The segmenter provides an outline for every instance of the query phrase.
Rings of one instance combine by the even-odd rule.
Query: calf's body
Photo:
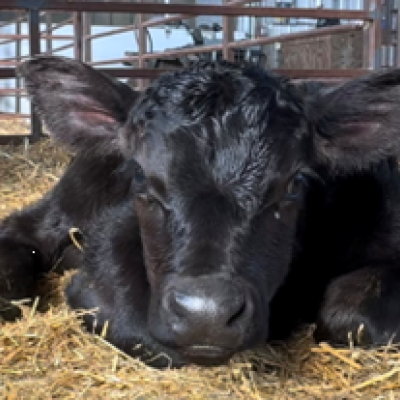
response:
[[[295,87],[289,81],[254,67],[239,67],[225,63],[199,65],[161,77],[139,96],[80,62],[54,57],[42,57],[26,62],[20,70],[34,104],[55,139],[76,151],[76,157],[53,191],[36,204],[3,220],[0,231],[0,297],[12,299],[31,295],[37,278],[50,269],[58,257],[73,252],[67,231],[73,226],[81,229],[84,236],[83,252],[76,257],[79,270],[65,291],[71,308],[95,310],[83,318],[88,328],[99,333],[107,324],[107,339],[120,348],[155,366],[223,363],[235,353],[269,339],[285,337],[299,323],[317,321],[317,337],[345,344],[350,330],[361,344],[376,344],[398,338],[400,269],[399,265],[400,215],[400,182],[396,159],[399,149],[400,70],[388,71],[357,79],[332,90],[314,82]]]

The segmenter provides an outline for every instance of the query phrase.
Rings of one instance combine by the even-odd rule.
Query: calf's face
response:
[[[152,130],[151,121],[134,153],[136,163],[134,204],[138,215],[148,279],[151,289],[151,300],[149,308],[149,329],[153,336],[165,345],[181,349],[190,360],[200,362],[219,361],[241,348],[245,348],[266,338],[268,330],[268,303],[286,274],[289,263],[298,210],[302,202],[302,178],[301,141],[294,133],[305,129],[305,120],[297,110],[288,108],[281,112],[287,119],[278,114],[269,116],[267,124],[276,129],[265,130],[267,123],[245,121],[240,108],[224,121],[209,119],[167,132]],[[269,109],[276,107],[273,99],[267,99]],[[280,155],[273,156],[274,148]]]
[[[310,85],[296,88],[285,80],[253,67],[240,69],[229,64],[203,65],[160,77],[139,99],[133,107],[128,107],[129,94],[126,89],[86,66],[75,61],[51,57],[42,57],[28,61],[21,69],[34,104],[56,140],[80,151],[104,153],[122,153],[126,161],[125,168],[132,173],[131,201],[138,218],[150,297],[147,312],[149,334],[159,343],[180,353],[187,361],[205,364],[221,363],[237,352],[268,338],[269,303],[289,272],[299,213],[304,205],[307,177],[315,166],[323,164],[334,173],[343,173],[364,167],[398,150],[399,140],[396,135],[396,111],[400,98],[400,71],[391,71],[349,82],[333,91]]]

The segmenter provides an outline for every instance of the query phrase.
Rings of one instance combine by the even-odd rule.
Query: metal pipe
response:
[[[74,13],[73,21],[74,37],[74,58],[80,61],[83,61],[83,26],[82,13],[78,12]]]
[[[52,53],[56,53],[56,52],[64,50],[75,46],[75,42],[73,42],[71,43],[57,47],[52,49]]]
[[[0,120],[5,119],[18,119],[29,118],[32,116],[29,114],[20,114],[4,113],[0,113]]]
[[[365,20],[369,21],[373,19],[369,12],[353,10],[336,10],[304,8],[294,8],[254,7],[240,7],[229,5],[200,5],[152,3],[146,2],[137,3],[115,2],[106,3],[98,1],[84,2],[71,0],[65,1],[60,0],[45,3],[43,10],[50,11],[60,11],[101,12],[125,12],[145,14],[152,14],[156,13],[169,14],[179,13],[191,15],[205,15],[244,16],[267,17],[306,18],[331,18]],[[2,0],[1,8],[5,10],[13,10],[26,9],[25,4],[15,0]]]
[[[130,25],[125,27],[111,30],[109,31],[93,34],[92,34],[85,36],[85,39],[89,40],[93,40],[93,39],[105,37],[114,35],[115,34],[123,33],[125,32],[134,30],[138,28],[136,25]]]
[[[160,24],[164,24],[190,18],[196,17],[196,15],[191,15],[185,14],[179,13],[181,14],[178,14],[166,17],[163,17],[147,21],[146,21],[141,25],[146,28],[147,28],[160,25]],[[260,0],[233,0],[235,1],[230,1],[225,4],[225,5],[234,6],[240,6],[255,2]]]
[[[222,50],[223,58],[230,61],[234,61],[234,56],[233,52],[229,46],[229,43],[233,42],[234,38],[232,17],[223,16],[223,37]],[[225,0],[225,5],[227,2],[227,0]]]
[[[52,26],[48,31],[46,28],[46,32],[49,33],[50,33],[58,29],[67,25],[71,24],[73,18],[70,17],[65,20],[57,24],[52,24]]]
[[[29,9],[29,32],[30,38],[29,49],[29,53],[31,57],[40,54],[40,19],[39,10]],[[34,111],[32,104],[31,105],[31,138],[32,142],[38,141],[42,135],[41,121],[38,115]]]
[[[75,37],[72,35],[52,35],[47,33],[43,33],[39,32],[41,39],[66,40],[71,40]],[[0,39],[11,39],[12,41],[17,40],[29,39],[30,37],[29,35],[23,34],[0,34]]]

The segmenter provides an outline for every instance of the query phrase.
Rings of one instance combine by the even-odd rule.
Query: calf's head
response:
[[[132,203],[139,222],[150,300],[147,306],[149,335],[164,346],[180,353],[187,361],[208,364],[222,363],[235,352],[265,340],[268,336],[269,303],[289,272],[299,213],[303,206],[308,176],[314,167],[322,165],[339,174],[362,168],[398,151],[400,140],[396,132],[400,122],[397,109],[400,102],[400,71],[383,72],[349,82],[332,90],[311,83],[297,88],[286,80],[254,67],[240,68],[225,63],[202,65],[162,76],[144,92],[133,107],[129,90],[88,67],[75,61],[52,57],[40,57],[27,62],[20,69],[34,104],[55,139],[79,151],[99,152],[99,163],[103,153],[123,153],[127,170],[132,171]]]

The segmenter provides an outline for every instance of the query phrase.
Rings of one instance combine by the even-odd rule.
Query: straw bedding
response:
[[[50,275],[43,284],[42,291],[47,300],[47,311],[40,313],[37,300],[32,307],[23,306],[25,316],[17,323],[0,325],[0,397],[7,399],[48,399],[63,398],[107,399],[116,398],[143,399],[223,399],[233,398],[254,399],[261,398],[294,399],[345,399],[349,398],[378,399],[391,399],[400,398],[400,354],[394,346],[369,351],[356,348],[335,349],[326,344],[315,344],[311,337],[312,327],[306,327],[289,342],[266,346],[236,356],[228,365],[214,368],[187,367],[183,369],[161,371],[152,369],[114,349],[101,338],[88,334],[80,327],[79,316],[68,310],[63,302],[60,288],[67,277],[61,279]],[[27,147],[21,146],[0,146],[0,218],[37,199],[57,181],[69,159],[67,154],[47,141]]]

